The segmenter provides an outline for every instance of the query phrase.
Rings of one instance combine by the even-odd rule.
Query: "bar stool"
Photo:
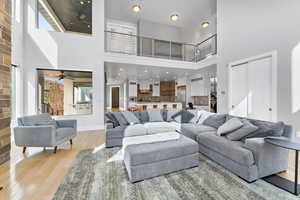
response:
[[[177,104],[173,104],[172,107],[173,109],[177,109]]]

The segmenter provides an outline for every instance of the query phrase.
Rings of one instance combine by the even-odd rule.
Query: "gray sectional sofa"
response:
[[[228,115],[215,114],[210,117],[201,123],[195,123],[193,119],[188,122],[184,120],[175,122],[177,123],[181,134],[197,142],[200,150],[198,151],[248,182],[252,182],[260,178],[284,171],[288,168],[288,151],[279,147],[274,146],[265,142],[263,137],[271,136],[275,136],[288,138],[292,138],[292,127],[281,122],[277,123],[248,119],[251,123],[258,127],[258,131],[254,132],[260,134],[251,134],[244,137],[237,141],[232,141],[226,136],[219,136],[217,133],[219,127],[231,119],[236,117]],[[116,122],[108,121],[106,125],[106,147],[110,147],[121,146],[124,135],[124,131],[128,125],[128,124],[117,125]],[[138,111],[134,114],[140,119],[141,123],[147,123],[147,111]],[[164,119],[165,120],[169,119],[168,112],[162,110],[161,112]]]

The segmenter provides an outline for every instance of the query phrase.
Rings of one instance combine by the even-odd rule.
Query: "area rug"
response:
[[[194,168],[143,181],[133,184],[128,181],[126,170],[122,162],[106,162],[119,151],[119,148],[109,149],[104,148],[97,151],[93,150],[86,150],[79,152],[74,162],[72,167],[61,184],[53,199],[56,200],[203,200],[242,200],[246,199],[257,200],[263,200],[267,199],[274,200],[279,200],[300,199],[289,193],[279,189],[268,183],[260,180],[250,184],[244,181],[220,166],[206,158],[201,157],[199,167]]]

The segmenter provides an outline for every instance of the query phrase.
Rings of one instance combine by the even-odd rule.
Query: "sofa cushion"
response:
[[[41,114],[29,116],[26,116],[22,118],[21,117],[22,121],[22,122],[24,126],[35,126],[37,124],[48,123],[53,120],[52,119],[49,113],[43,113]]]
[[[161,111],[160,109],[150,109],[148,110],[147,110],[149,117],[149,122],[162,122],[164,121],[162,116]]]
[[[176,131],[177,127],[174,124],[166,122],[148,122],[150,123],[145,123],[144,126],[145,126],[147,130],[147,134],[153,134],[167,132],[172,132]]]
[[[125,119],[121,112],[112,112],[113,115],[117,120],[120,126],[125,126],[129,125],[128,121]]]
[[[197,135],[197,139],[198,143],[203,146],[216,152],[241,165],[248,166],[246,167],[253,165],[254,163],[254,159],[253,155],[251,151],[242,147],[243,143],[239,141],[231,141],[227,139],[225,138],[227,137],[221,137],[211,133],[205,133]]]
[[[123,112],[122,113],[123,117],[126,119],[129,124],[139,124],[140,122],[140,121],[135,115],[133,112],[125,111]]]
[[[198,152],[198,144],[194,141],[190,139],[183,136],[180,136],[179,140],[174,140],[165,142],[161,142],[149,144],[142,144],[132,145],[128,146],[125,150],[125,154],[124,158],[126,163],[127,163],[131,166],[135,166],[150,163],[176,158],[188,155],[193,154]]]
[[[52,119],[50,121],[44,122],[38,122],[33,125],[38,126],[46,126],[44,125],[48,126],[46,125],[50,126],[54,126],[56,129],[58,126],[58,125],[56,121]]]
[[[119,126],[117,127],[116,127],[112,129],[107,130],[106,133],[106,138],[114,139],[119,138],[123,138],[124,136],[125,128],[126,130],[127,126]]]
[[[142,124],[133,124],[135,125],[130,125],[125,128],[124,132],[124,136],[127,137],[139,136],[146,135],[147,133],[147,128]]]
[[[217,129],[213,128],[213,127],[197,124],[181,124],[181,128],[180,132],[184,135],[194,140],[196,140],[196,137],[200,134],[205,132],[209,132],[213,134],[215,134]]]
[[[57,128],[56,131],[56,136],[57,140],[62,140],[63,138],[70,137],[75,134],[76,130],[73,128],[67,127],[65,128]]]
[[[215,115],[211,115],[206,119],[204,120],[202,124],[205,125],[213,127],[217,129],[222,125],[224,124],[226,119],[226,115],[224,114],[213,114]]]
[[[252,133],[258,129],[258,127],[254,125],[247,120],[246,119],[242,119],[243,125],[242,127],[226,135],[226,137],[230,140],[234,141],[238,141],[242,139],[244,137]]]
[[[239,119],[237,118],[233,118],[227,121],[221,126],[218,128],[217,135],[222,136],[223,136],[236,130],[241,128],[243,126],[243,122]]]

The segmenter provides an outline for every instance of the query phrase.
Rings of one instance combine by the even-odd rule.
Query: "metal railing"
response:
[[[146,37],[123,33],[111,31],[105,31],[105,48],[106,52],[120,53],[124,54],[135,55],[139,56],[160,58],[165,59],[186,61],[189,62],[198,62],[208,57],[217,53],[217,36],[213,35],[202,42],[198,44],[192,44],[169,41]]]

